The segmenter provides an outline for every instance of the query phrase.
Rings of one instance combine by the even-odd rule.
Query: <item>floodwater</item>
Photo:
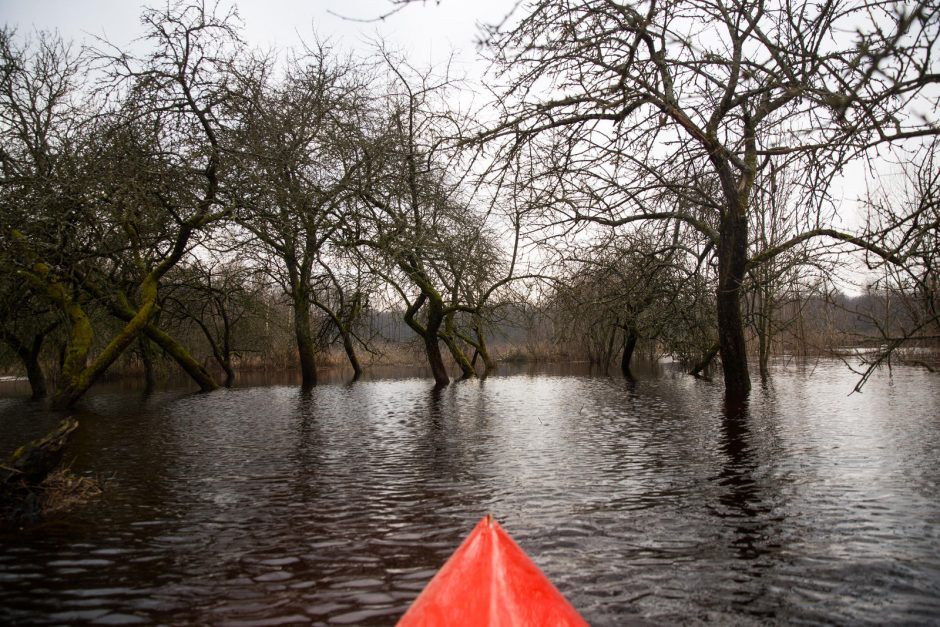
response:
[[[0,624],[183,623],[231,625],[322,624],[393,624],[478,519],[490,511],[592,625],[650,624],[883,623],[937,624],[940,615],[940,377],[910,367],[877,374],[860,394],[849,394],[856,379],[839,362],[778,366],[771,386],[756,388],[746,410],[725,410],[719,383],[693,379],[666,368],[633,381],[561,370],[504,375],[434,390],[427,379],[406,378],[323,385],[307,392],[286,384],[248,387],[201,395],[173,389],[144,397],[138,392],[105,387],[91,395],[76,414],[81,423],[72,450],[74,470],[92,473],[105,483],[105,496],[55,521],[0,537]],[[0,399],[0,454],[51,426],[58,417],[20,398]]]

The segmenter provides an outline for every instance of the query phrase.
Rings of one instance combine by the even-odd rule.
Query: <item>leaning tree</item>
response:
[[[68,329],[61,373],[53,401],[58,406],[72,406],[142,333],[158,342],[209,390],[216,384],[176,341],[154,325],[161,280],[186,253],[196,233],[225,213],[218,203],[224,161],[218,108],[225,98],[224,75],[239,41],[228,17],[209,14],[202,5],[192,4],[145,11],[143,18],[152,48],[142,59],[120,51],[97,55],[105,70],[97,75],[58,38],[42,36],[35,45],[19,45],[8,31],[0,37],[0,48],[5,60],[0,89],[0,111],[4,167],[14,175],[3,178],[2,193],[6,206],[0,233],[16,273],[58,310]],[[89,94],[83,87],[93,76],[106,76],[108,89]],[[116,332],[97,313],[102,307],[122,322]]]

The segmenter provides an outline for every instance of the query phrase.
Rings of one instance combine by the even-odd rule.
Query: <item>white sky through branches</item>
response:
[[[382,38],[391,48],[401,50],[415,67],[444,66],[453,55],[452,76],[468,78],[467,88],[479,84],[487,65],[477,49],[481,23],[492,24],[501,22],[517,3],[513,0],[440,0],[416,1],[387,16],[396,6],[388,0],[234,0],[244,26],[243,34],[250,45],[266,49],[297,48],[303,40],[312,41],[315,36],[332,42],[338,49],[368,56],[373,49],[373,42]],[[139,1],[135,0],[0,0],[0,22],[17,29],[21,37],[35,30],[56,30],[77,44],[99,36],[120,47],[126,47],[141,34],[140,14],[146,5],[162,7],[166,0]],[[856,207],[856,200],[868,186],[877,187],[879,178],[890,176],[888,169],[873,175],[860,162],[849,167],[831,191],[838,206],[843,228],[854,230],[862,223]],[[474,98],[477,107],[490,96],[478,92]],[[233,4],[233,0],[217,0],[222,11]],[[207,9],[212,6],[214,0],[206,0]]]
[[[407,53],[414,63],[422,65],[445,63],[452,49],[458,52],[457,63],[472,74],[482,71],[483,64],[475,61],[480,22],[497,24],[515,4],[508,0],[464,0],[417,2],[381,20],[376,19],[388,13],[394,6],[386,0],[238,0],[235,4],[244,23],[246,39],[254,46],[284,48],[296,46],[302,38],[309,41],[315,33],[322,38],[330,38],[342,48],[349,50],[368,49],[370,39],[382,38]],[[141,33],[139,17],[144,6],[164,6],[160,1],[145,2],[133,0],[0,0],[0,21],[19,30],[21,35],[33,30],[57,30],[66,38],[79,43],[90,35],[105,37],[114,44],[125,45]],[[230,2],[221,0],[219,6],[228,7]]]

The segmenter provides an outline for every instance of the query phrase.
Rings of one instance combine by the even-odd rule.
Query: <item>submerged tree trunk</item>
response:
[[[87,365],[87,359],[91,349],[93,337],[91,322],[79,304],[66,295],[57,295],[70,318],[71,328],[62,375],[62,379],[53,396],[53,407],[61,409],[71,407],[81,398],[120,355],[130,346],[149,323],[155,312],[157,284],[155,279],[149,277],[143,281],[140,289],[143,305],[108,343],[91,363]]]
[[[429,303],[427,324],[425,328],[424,340],[427,357],[432,371],[432,375],[437,385],[448,385],[450,380],[444,364],[439,342],[439,332],[443,322],[442,307],[431,299]]]
[[[698,377],[704,371],[717,355],[720,348],[720,344],[714,344],[705,354],[699,362],[694,365],[689,372],[690,375]]]
[[[638,339],[638,335],[636,330],[633,326],[625,330],[625,335],[622,358],[621,359],[621,371],[625,377],[632,377],[630,365],[632,358]]]
[[[611,362],[616,352],[616,336],[618,332],[618,327],[614,326],[611,328],[607,343],[607,346],[603,353],[603,364],[605,373],[608,373],[610,368]]]
[[[362,367],[359,361],[356,353],[352,335],[345,327],[340,327],[340,333],[343,344],[344,350],[346,354],[354,373],[353,377],[353,381],[357,381],[362,376]]]
[[[295,294],[294,303],[294,313],[295,333],[303,387],[311,387],[317,385],[316,354],[316,346],[312,336],[308,301],[305,293]]]
[[[216,362],[222,369],[225,374],[224,387],[232,387],[236,378],[236,374],[231,361],[231,349],[230,334],[228,322],[223,314],[224,328],[221,346],[219,345],[206,323],[199,318],[193,317],[193,321],[201,328],[204,336],[212,349],[213,357]]]
[[[222,344],[220,348],[221,356],[220,364],[225,374],[224,386],[228,388],[232,387],[235,383],[236,375],[232,362],[232,326],[226,309],[224,300],[217,299],[217,309],[223,323]]]
[[[740,303],[747,262],[747,220],[745,212],[732,209],[726,210],[721,222],[718,250],[718,270],[717,311],[719,344],[726,394],[729,399],[745,399],[751,388],[748,370],[747,354]]]
[[[453,326],[453,314],[449,314],[445,320],[445,331],[440,335],[452,356],[462,371],[462,379],[467,379],[475,377],[476,373],[472,363],[458,345],[456,336]]]
[[[444,364],[438,341],[436,334],[429,333],[423,337],[424,340],[427,358],[432,371],[432,375],[437,385],[443,386],[449,384],[450,380]]]
[[[224,387],[231,388],[234,384],[236,379],[236,373],[229,357],[227,356],[223,361],[221,365],[225,373]]]
[[[758,345],[759,371],[761,378],[765,380],[769,377],[769,366],[770,346],[769,329],[763,329],[758,335]]]
[[[489,352],[484,332],[480,320],[476,319],[474,323],[474,330],[477,342],[476,349],[483,361],[484,367],[484,378],[495,371],[496,365]]]
[[[199,362],[195,360],[186,348],[168,333],[160,328],[151,321],[142,327],[141,332],[164,351],[164,353],[176,362],[184,372],[196,382],[202,392],[214,391],[219,387],[211,375]],[[117,303],[113,299],[106,302],[113,316],[125,321],[130,321],[137,315],[127,302]]]
[[[166,261],[142,281],[139,289],[141,306],[135,311],[126,300],[107,299],[106,302],[114,315],[126,323],[123,329],[114,336],[91,363],[87,364],[93,337],[93,332],[90,320],[78,303],[74,301],[54,279],[42,284],[53,300],[60,304],[70,320],[70,335],[65,350],[62,368],[62,381],[53,396],[53,407],[64,408],[73,406],[120,355],[143,333],[157,344],[172,358],[199,384],[202,391],[211,391],[218,387],[207,371],[191,357],[186,349],[170,336],[152,324],[157,308],[158,277],[171,265]],[[42,278],[46,278],[46,272],[37,272]]]
[[[35,334],[32,342],[28,345],[12,333],[4,331],[1,336],[3,340],[14,352],[23,364],[31,390],[31,400],[38,400],[47,397],[47,388],[46,379],[39,358],[43,342],[45,338],[45,332]]]
[[[453,336],[449,334],[444,334],[442,338],[450,353],[460,368],[462,373],[461,379],[468,379],[476,376],[476,372],[471,362],[457,344]]]
[[[208,371],[199,362],[195,360],[185,347],[163,330],[149,323],[143,330],[144,334],[156,344],[182,368],[199,386],[202,392],[208,392],[218,389],[218,385]]]
[[[758,355],[759,373],[762,380],[766,380],[769,376],[769,361],[774,333],[773,320],[775,313],[773,289],[771,283],[772,279],[767,272],[761,271],[755,274],[758,284],[754,292],[754,301],[750,307],[756,319],[753,325],[758,344]]]
[[[24,363],[28,380],[31,388],[31,400],[39,400],[45,398],[48,392],[45,375],[39,360],[39,356],[41,349],[42,338],[38,336],[34,339],[34,346],[29,352],[28,358]]]
[[[356,319],[358,309],[350,314],[346,320],[342,319],[339,314],[326,304],[313,298],[313,303],[331,319],[334,326],[340,335],[345,353],[354,373],[352,381],[356,381],[361,377],[363,370],[355,348],[355,337],[352,329]]]
[[[429,299],[423,292],[410,307],[406,310],[404,318],[406,323],[411,328],[423,339],[426,354],[436,385],[441,386],[449,384],[450,380],[443,361],[439,343],[439,332],[443,322],[443,307],[433,299]],[[420,324],[415,317],[417,313],[425,303],[428,303],[427,322],[426,326]]]
[[[156,378],[155,367],[152,348],[150,340],[145,336],[138,337],[138,345],[141,359],[144,369],[145,389],[148,393],[156,388]]]

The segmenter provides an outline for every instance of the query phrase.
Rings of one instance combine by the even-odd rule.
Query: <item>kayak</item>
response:
[[[586,626],[586,622],[540,570],[490,515],[482,519],[432,579],[398,622],[399,627],[439,625],[482,626]]]

